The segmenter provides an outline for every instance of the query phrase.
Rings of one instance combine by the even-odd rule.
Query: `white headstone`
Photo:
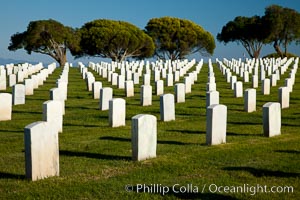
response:
[[[108,73],[107,68],[102,68],[102,73],[101,73],[103,78],[107,78],[108,77]]]
[[[292,92],[293,90],[293,86],[292,79],[291,78],[287,78],[286,80],[285,78],[285,87],[288,87],[289,88],[289,92]]]
[[[132,79],[134,83],[135,84],[139,84],[139,73],[133,73],[132,76],[133,78]]]
[[[243,97],[243,83],[240,81],[238,81],[234,83],[234,95],[236,98],[241,97]]]
[[[6,80],[6,74],[0,74],[0,90],[6,90],[7,85]]]
[[[134,85],[132,80],[127,80],[129,81],[125,81],[125,95],[126,97],[130,97],[134,96]]]
[[[51,89],[50,90],[50,100],[54,100],[62,102],[61,103],[63,116],[65,113],[65,96],[61,88],[53,88]]]
[[[83,67],[82,70],[82,79],[86,79],[86,74],[88,69],[85,67]]]
[[[160,71],[156,69],[154,71],[154,81],[156,81],[160,80]]]
[[[160,96],[160,115],[161,121],[170,121],[175,120],[175,104],[174,95],[172,94],[165,94]]]
[[[140,97],[140,101],[142,106],[147,106],[152,105],[152,86],[148,85],[142,85],[141,88]]]
[[[9,77],[9,87],[11,87],[16,84],[16,75],[14,74],[10,74]]]
[[[224,105],[219,104],[215,104],[208,107],[207,106],[206,127],[206,143],[209,145],[216,145],[224,143],[226,143],[226,138],[227,118],[227,107]]]
[[[247,112],[252,112],[256,111],[256,89],[250,88],[252,89],[247,89],[245,90],[244,101],[244,110]]]
[[[126,73],[126,78],[125,76],[126,80],[126,81],[131,80],[132,80],[132,72],[129,70],[127,70]]]
[[[24,75],[23,71],[18,71],[17,76],[17,82],[19,83],[24,81]]]
[[[39,86],[43,85],[44,81],[43,75],[40,73],[38,75],[37,73],[38,84]]]
[[[219,104],[219,92],[217,91],[208,91],[210,92],[206,92],[206,109],[209,105],[210,106],[214,104]]]
[[[26,178],[30,179],[33,181],[53,176],[59,176],[59,153],[58,132],[52,126],[51,122],[42,122],[40,121],[27,125],[24,130],[25,154],[25,164]]]
[[[261,81],[265,79],[265,73],[264,69],[261,69],[260,74],[260,79]]]
[[[226,82],[229,83],[230,83],[230,79],[232,75],[232,72],[231,74],[230,69],[226,74]]]
[[[282,109],[287,108],[289,108],[289,103],[290,95],[289,88],[287,87],[280,87],[278,90],[278,96],[279,102],[281,106]]]
[[[271,77],[271,86],[276,86],[277,84],[277,74],[272,74]]]
[[[180,72],[179,71],[175,71],[174,76],[174,82],[178,82],[180,79]]]
[[[118,81],[118,74],[116,73],[112,73],[111,78],[111,84],[113,85],[117,85]]]
[[[263,127],[264,135],[267,137],[271,137],[282,134],[281,133],[281,110],[280,103],[274,102],[269,102],[263,105]]]
[[[117,85],[119,89],[124,89],[125,87],[125,76],[122,75],[118,75],[117,80]]]
[[[143,85],[150,85],[150,81],[151,75],[149,74],[144,74],[143,77]]]
[[[34,93],[33,83],[32,79],[25,79],[25,95],[33,95]]]
[[[161,72],[163,80],[164,79],[166,78],[166,69],[162,69]]]
[[[216,83],[214,82],[210,82],[212,83],[208,82],[206,85],[206,90],[207,92],[212,91],[216,91]]]
[[[177,103],[181,103],[185,102],[185,84],[183,83],[179,83],[175,84],[175,102]]]
[[[184,77],[185,91],[186,95],[188,93],[191,93],[191,82],[190,77]]]
[[[102,82],[98,81],[97,81],[92,84],[93,99],[99,99],[100,97],[100,90],[102,87]]]
[[[0,65],[0,75],[5,76],[6,76],[6,70],[4,66],[2,65]]]
[[[208,79],[208,83],[215,83],[215,76],[209,76]]]
[[[110,101],[113,97],[113,89],[109,87],[105,87],[100,89],[100,94],[99,109],[103,111],[104,110],[109,110],[109,99]]]
[[[33,85],[34,89],[37,89],[38,87],[38,76],[36,75],[32,75],[31,78],[33,81]]]
[[[96,82],[95,81],[95,77],[91,74],[92,75],[88,75],[86,79],[87,90],[90,91],[92,91],[92,83]]]
[[[132,129],[131,127],[132,133],[131,139],[132,143],[132,157],[134,161],[138,161],[156,157],[157,137],[157,120],[155,116],[146,114],[141,114],[134,116],[132,119]]]
[[[109,124],[112,128],[113,127],[125,126],[126,116],[126,102],[124,99],[120,98],[114,98],[110,100],[109,101]]]
[[[164,94],[164,81],[163,80],[159,80],[155,82],[155,94],[159,96],[160,95]]]
[[[56,84],[57,88],[61,89],[62,93],[64,97],[64,100],[67,100],[68,84],[68,82],[61,79],[58,79]]]
[[[25,104],[25,85],[21,84],[17,84],[12,87],[12,104],[15,105]]]
[[[58,132],[62,133],[63,131],[63,117],[61,101],[54,100],[50,100],[43,103],[43,121],[49,122],[52,123],[53,127],[54,130],[55,128]]]
[[[252,78],[252,88],[257,88],[258,86],[258,75],[253,75]]]
[[[11,120],[12,114],[12,95],[8,93],[0,93],[0,121],[2,121]]]
[[[231,85],[231,89],[234,90],[235,84],[237,81],[237,77],[235,76],[231,76],[230,81]]]
[[[261,91],[263,95],[269,95],[270,93],[270,79],[266,79],[262,80],[262,86]]]
[[[166,79],[166,86],[173,86],[173,74],[167,74]]]
[[[245,83],[249,82],[249,72],[248,71],[244,71],[244,72],[243,76],[244,80]]]

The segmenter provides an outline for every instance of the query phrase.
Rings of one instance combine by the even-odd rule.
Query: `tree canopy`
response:
[[[234,42],[241,43],[251,58],[255,58],[259,57],[259,55],[268,33],[265,26],[264,25],[263,20],[260,16],[247,17],[237,16],[233,21],[229,21],[225,26],[223,26],[221,33],[218,33],[217,38],[218,41],[223,42],[226,44],[229,42]]]
[[[47,20],[43,20],[33,21],[28,24],[27,30],[22,33],[17,33],[11,36],[11,42],[8,48],[11,51],[13,51],[24,48],[29,55],[33,52],[39,53],[51,56],[53,58],[62,66],[66,63],[66,52],[68,48],[72,53],[79,52],[79,37],[74,29],[65,26],[59,22],[51,19]]]
[[[190,54],[198,52],[203,55],[213,54],[215,47],[215,42],[213,37],[210,33],[206,31],[200,26],[191,21],[183,19],[168,17],[163,17],[161,18],[154,18],[150,20],[145,28],[147,34],[151,36],[154,42],[156,47],[155,54],[158,58],[164,59],[168,58],[172,60],[181,59]]]
[[[270,5],[272,6],[268,6],[265,10],[265,17],[264,15],[265,24],[268,28],[269,32],[267,39],[269,43],[273,43],[273,47],[274,47],[276,52],[282,57],[287,54],[287,46],[293,41],[299,41],[300,39],[300,13],[294,10],[289,8],[285,8],[277,5]],[[282,44],[284,48],[284,55],[280,48]]]
[[[105,58],[110,58],[114,61],[124,61],[127,57],[136,58],[143,58],[152,56],[155,48],[154,44],[151,37],[135,26],[127,22],[121,21],[117,21],[105,19],[98,19],[84,24],[80,30],[81,36],[81,40],[80,44],[81,48],[81,51],[77,53],[77,57],[86,56],[99,56]]]
[[[296,11],[292,9],[288,8],[284,8],[280,6],[276,5],[270,5],[265,10],[265,15],[261,17],[257,16],[249,17],[237,16],[233,21],[229,21],[224,27],[223,25],[222,31],[217,36],[218,41],[226,43],[230,42],[234,42],[241,43],[252,58],[257,58],[259,55],[263,44],[267,44],[272,43],[275,50],[281,57],[287,55],[287,47],[291,42],[296,41],[296,43],[300,43],[300,14]],[[280,48],[282,44],[285,50],[283,54]]]

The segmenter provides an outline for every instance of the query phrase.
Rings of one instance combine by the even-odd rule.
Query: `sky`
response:
[[[1,0],[0,5],[0,59],[6,59],[23,60],[32,63],[41,62],[46,63],[50,63],[54,61],[50,56],[33,53],[29,55],[22,49],[15,51],[9,51],[7,48],[10,42],[10,38],[14,33],[26,31],[28,25],[30,21],[51,19],[58,21],[67,26],[79,28],[87,22],[97,19],[107,19],[127,21],[143,29],[151,18],[157,18],[167,16],[191,20],[202,27],[209,32],[215,37],[216,47],[212,58],[237,58],[242,57],[246,52],[242,46],[235,43],[229,43],[225,45],[216,40],[217,34],[221,32],[223,26],[237,16],[243,16],[250,17],[256,15],[262,16],[267,6],[275,4],[285,7],[291,8],[300,12],[300,0]],[[90,60],[94,62],[100,62],[101,58],[82,58],[74,60],[74,58],[68,53],[68,61],[74,63],[81,61],[86,62]],[[291,44],[288,49],[291,52],[300,56],[300,45]],[[261,56],[274,52],[272,45],[267,45],[262,48]],[[208,59],[196,53],[188,58],[194,57],[198,60],[202,58]],[[7,64],[2,62],[0,60],[0,64]]]

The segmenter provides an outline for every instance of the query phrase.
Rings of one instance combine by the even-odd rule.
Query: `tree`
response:
[[[264,19],[266,27],[268,27],[269,32],[268,41],[269,43],[273,43],[273,46],[276,52],[282,57],[287,55],[287,50],[288,44],[289,44],[293,41],[299,42],[300,38],[300,14],[296,11],[292,9],[288,8],[284,8],[280,6],[276,5],[270,5],[272,6],[268,6],[265,10],[265,14]],[[284,48],[284,54],[282,51],[280,47],[282,44]]]
[[[17,33],[11,36],[11,42],[8,48],[11,51],[13,51],[24,48],[29,55],[33,52],[39,53],[51,56],[53,58],[63,67],[67,60],[66,55],[67,49],[74,53],[79,51],[79,37],[77,33],[73,28],[67,27],[60,23],[54,20],[50,19],[48,20],[44,20],[34,21],[30,22],[28,26],[26,31],[22,33]]]
[[[156,47],[155,54],[158,58],[162,59],[166,59],[168,58],[172,60],[181,59],[190,54],[198,52],[203,55],[213,54],[215,47],[215,42],[213,37],[210,33],[206,31],[200,26],[191,21],[183,19],[168,17],[163,17],[161,18],[154,18],[150,20],[147,24],[145,28],[147,34],[151,36],[154,42]]]
[[[251,58],[258,58],[260,54],[260,52],[267,36],[268,32],[265,27],[262,18],[258,16],[248,17],[237,16],[233,21],[229,21],[225,26],[223,26],[221,33],[218,33],[217,38],[218,41],[223,42],[226,44],[229,42],[234,42],[241,43]]]
[[[129,57],[136,58],[143,58],[152,56],[154,51],[154,44],[151,38],[141,30],[135,26],[127,22],[122,21],[118,21],[103,19],[99,19],[87,23],[80,29],[81,35],[81,40],[80,44],[81,48],[81,51],[77,53],[76,57],[87,56],[99,56],[105,58],[110,58],[114,61],[120,62],[124,60]]]

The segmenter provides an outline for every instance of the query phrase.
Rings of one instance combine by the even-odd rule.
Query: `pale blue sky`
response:
[[[193,21],[211,33],[215,38],[225,24],[237,16],[244,16],[263,15],[266,7],[271,4],[275,4],[295,9],[300,12],[300,0],[175,0],[92,0],[1,0],[0,5],[0,25],[1,29],[0,34],[0,58],[9,58],[19,60],[26,60],[30,62],[54,62],[51,58],[45,55],[35,54],[29,55],[23,50],[19,50],[12,52],[7,50],[10,40],[10,36],[15,33],[25,31],[29,22],[34,20],[49,19],[54,19],[66,25],[79,28],[86,22],[101,18],[128,21],[142,29],[144,29],[149,19],[164,16],[169,16],[188,19]],[[216,41],[216,48],[213,57],[224,58],[236,58],[241,57],[245,51],[242,46],[235,43],[230,43],[226,45],[220,43]],[[300,56],[300,46],[290,45],[289,51]],[[263,47],[261,56],[274,51],[270,44]],[[79,59],[74,61],[72,56],[68,55],[69,62],[87,61],[87,59]],[[201,58],[198,54],[194,56],[198,59]],[[92,60],[101,60],[98,58]]]

